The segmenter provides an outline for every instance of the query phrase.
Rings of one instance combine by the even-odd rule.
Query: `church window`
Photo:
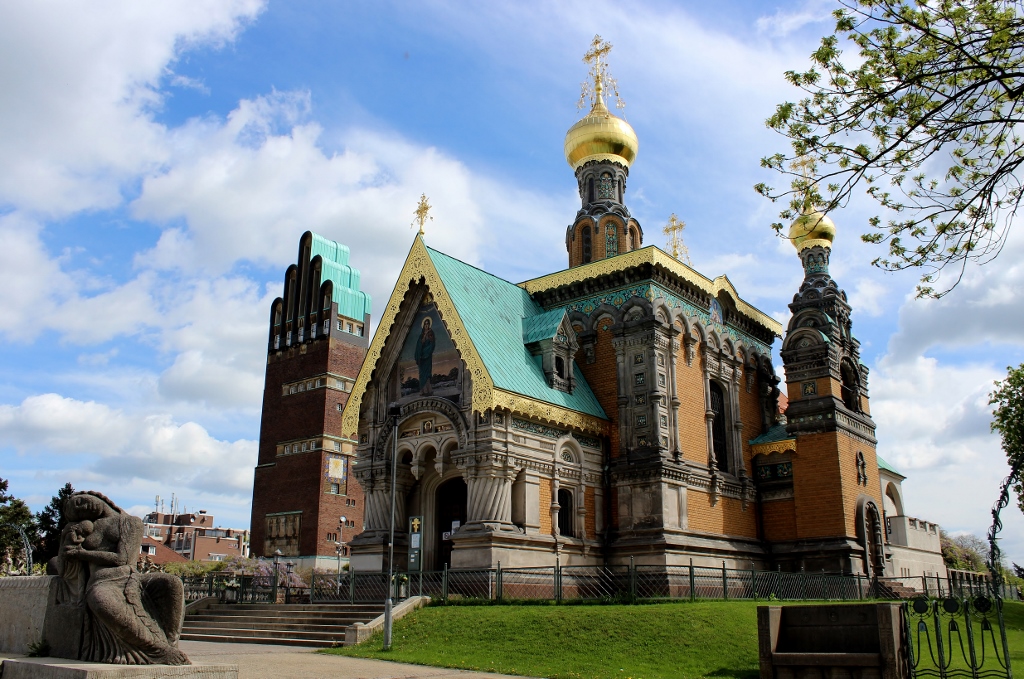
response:
[[[618,241],[617,230],[614,225],[606,225],[606,257],[611,257],[618,254]]]
[[[715,381],[710,382],[711,409],[714,415],[712,425],[712,445],[715,463],[719,470],[728,471],[728,459],[726,425],[726,404],[725,395],[721,386]]]
[[[589,226],[584,226],[582,232],[582,259],[583,263],[588,263],[592,261],[592,253],[591,230]]]
[[[844,360],[841,366],[841,385],[842,399],[845,406],[850,410],[856,412],[860,412],[859,401],[859,392],[857,385],[856,371],[849,360]]]
[[[341,494],[341,487],[339,483],[330,483],[330,493],[336,495]]]
[[[573,497],[572,492],[566,489],[558,489],[557,499],[559,507],[558,514],[558,525],[559,533],[563,536],[570,537],[574,537],[573,524],[572,518],[573,514]]]
[[[359,336],[363,336],[364,332],[364,326],[360,325],[356,325],[356,334]]]
[[[292,340],[292,333],[289,329],[286,334],[286,346],[291,346]]]
[[[645,380],[646,376],[644,372],[640,372],[635,374],[634,378],[634,382],[636,386],[642,386],[645,384]]]
[[[323,334],[326,335],[330,333],[330,324],[329,319],[325,319],[323,322]]]
[[[340,442],[336,441],[333,442],[334,450],[337,451],[341,451],[342,447]]]
[[[556,373],[558,377],[564,379],[565,377],[565,364],[563,358],[558,355],[555,359],[555,367]]]
[[[629,229],[627,233],[627,237],[628,251],[633,251],[636,247],[634,240],[634,235],[632,229]]]
[[[598,185],[597,195],[598,199],[613,199],[614,195],[613,190],[613,181],[610,173],[604,172],[601,176]]]
[[[338,331],[343,331],[344,329],[344,325],[343,321],[339,320],[338,322],[337,320],[337,327]]]
[[[642,427],[647,427],[647,415],[636,415],[636,422],[637,426]]]
[[[274,337],[274,349],[276,350],[280,349],[281,338],[280,334],[276,334]]]
[[[347,332],[350,334],[354,334],[353,324],[351,323],[347,323]]]
[[[587,191],[588,198],[587,202],[593,202],[595,198],[594,186],[594,182],[593,178],[589,178],[587,184],[588,182],[588,193]]]

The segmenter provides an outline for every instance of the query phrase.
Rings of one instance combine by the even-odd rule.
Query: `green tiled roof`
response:
[[[876,457],[878,468],[900,476],[905,478],[906,477],[888,463],[880,456],[879,457],[876,452]]]
[[[541,314],[524,318],[522,322],[523,343],[528,344],[553,338],[565,316],[564,308],[558,308]]]
[[[753,445],[776,442],[793,438],[786,430],[786,425],[781,423],[777,423],[765,433],[749,441],[749,444]]]
[[[511,392],[603,419],[607,417],[579,369],[575,366],[576,386],[572,394],[549,388],[541,367],[524,345],[524,332],[535,324],[545,327],[551,322],[543,317],[552,316],[554,312],[546,312],[520,287],[437,251],[427,248],[431,260],[496,388]]]
[[[331,280],[333,284],[332,300],[338,305],[338,315],[362,321],[365,315],[371,314],[371,297],[360,289],[360,272],[349,265],[349,247],[328,239],[314,233],[312,237],[312,246],[310,252],[310,261],[318,255],[322,257],[321,281]]]

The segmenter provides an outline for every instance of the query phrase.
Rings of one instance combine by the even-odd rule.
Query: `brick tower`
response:
[[[251,527],[252,556],[270,557],[276,550],[303,567],[333,567],[339,564],[335,543],[340,537],[345,543],[363,528],[364,494],[351,473],[355,442],[340,435],[342,412],[367,349],[371,305],[369,296],[360,290],[360,273],[349,265],[349,248],[307,231],[300,239],[297,264],[289,266],[285,275],[283,296],[271,304],[267,363],[258,460],[255,472]],[[347,525],[339,526],[342,515]]]
[[[792,226],[789,235],[803,264],[805,279],[789,307],[793,313],[780,351],[785,370],[789,401],[786,430],[796,442],[792,491],[795,526],[791,539],[772,545],[776,560],[812,569],[885,575],[886,565],[874,424],[868,411],[867,368],[860,362],[858,341],[852,336],[851,309],[846,295],[829,275],[828,264],[836,226],[824,215],[807,207]]]

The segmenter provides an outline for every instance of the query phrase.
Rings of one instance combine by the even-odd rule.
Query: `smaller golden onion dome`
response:
[[[602,97],[600,80],[598,80],[594,105],[589,113],[570,128],[566,134],[564,148],[566,160],[574,170],[591,160],[608,160],[621,163],[628,168],[635,159],[638,149],[638,139],[632,127],[624,120],[612,114],[605,105]]]
[[[803,212],[791,225],[788,236],[798,252],[811,247],[818,246],[831,248],[836,232],[836,226],[829,217],[821,212],[808,207]]]

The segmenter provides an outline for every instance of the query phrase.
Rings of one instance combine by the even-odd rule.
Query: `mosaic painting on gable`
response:
[[[422,305],[419,309],[400,353],[398,368],[401,400],[411,399],[421,396],[436,396],[458,403],[460,398],[462,361],[439,315],[435,303],[429,302]]]

